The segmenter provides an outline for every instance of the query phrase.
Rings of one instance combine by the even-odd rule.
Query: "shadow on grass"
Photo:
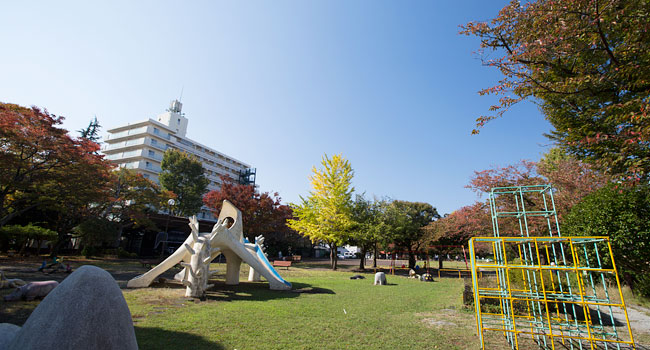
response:
[[[177,349],[216,349],[218,350],[227,348],[217,342],[207,340],[202,337],[192,334],[181,332],[167,330],[159,328],[140,327],[136,326],[135,331],[139,349],[164,349],[168,348]]]
[[[626,324],[625,319],[621,320],[614,315],[610,315],[606,308],[603,308],[600,312],[592,307],[588,307],[589,317],[591,324],[597,325],[600,321],[605,326],[611,326],[613,325],[619,327],[628,325]],[[569,315],[572,319],[584,322],[588,319],[585,317],[585,313],[582,307],[575,306],[567,303],[565,307],[567,311],[571,311],[573,306],[575,310],[575,316],[569,313]],[[561,310],[562,310],[562,306],[558,306]]]
[[[0,323],[10,323],[18,326],[22,326],[24,324],[31,314],[41,301],[42,300],[25,301],[21,300],[19,301],[8,302],[4,301],[0,301]],[[1,293],[0,298],[5,295],[10,293]],[[10,292],[14,290],[11,288]]]
[[[335,294],[335,292],[329,289],[316,287],[303,283],[292,283],[292,290],[284,291],[270,290],[267,282],[242,282],[238,285],[226,285],[224,281],[210,281],[215,285],[206,291],[206,300],[211,301],[236,301],[240,300],[257,301],[263,301],[275,299],[295,298],[302,294]]]
[[[615,343],[607,342],[595,342],[591,344],[587,341],[583,341],[582,346],[584,348],[590,348],[593,344],[593,349],[603,350],[618,349]],[[581,348],[578,342],[574,340],[573,343],[573,348],[570,341],[565,341],[565,344],[555,341],[555,349],[566,349],[568,350],[572,349]],[[636,343],[635,346],[628,344],[619,344],[621,350],[650,350],[647,346]]]

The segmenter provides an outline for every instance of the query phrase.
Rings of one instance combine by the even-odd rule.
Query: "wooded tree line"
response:
[[[368,199],[362,194],[357,194],[353,199],[354,189],[351,184],[354,172],[349,162],[341,155],[328,156],[324,155],[321,162],[322,168],[312,168],[313,174],[310,178],[313,191],[306,197],[301,197],[301,203],[291,204],[294,217],[288,220],[288,225],[298,232],[310,238],[313,242],[324,243],[329,247],[332,270],[338,268],[337,248],[346,244],[357,245],[361,250],[361,256],[365,258],[366,252],[373,251],[375,260],[379,249],[396,252],[409,252],[409,267],[415,267],[415,254],[426,244],[425,227],[440,216],[432,204],[388,199]],[[365,259],[361,258],[359,268],[364,269]]]

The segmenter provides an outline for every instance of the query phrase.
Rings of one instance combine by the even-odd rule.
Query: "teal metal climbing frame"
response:
[[[482,349],[486,349],[486,341],[495,339],[485,336],[490,333],[503,334],[513,349],[527,348],[536,343],[540,347],[546,349],[564,348],[571,349],[607,349],[635,348],[633,338],[610,243],[608,237],[561,237],[552,189],[548,184],[535,186],[501,187],[492,189],[489,198],[494,237],[475,237],[470,240],[470,255],[477,327]]]

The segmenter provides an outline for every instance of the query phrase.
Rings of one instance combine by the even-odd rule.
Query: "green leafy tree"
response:
[[[362,195],[356,195],[354,202],[352,204],[351,213],[352,225],[350,229],[350,234],[349,243],[358,246],[361,251],[361,256],[359,268],[362,270],[365,269],[365,257],[368,251],[374,249],[377,245],[382,227],[381,222],[381,202],[368,200]],[[376,266],[376,253],[375,251],[374,266]]]
[[[82,253],[87,256],[94,255],[88,252],[97,252],[95,248],[106,247],[115,247],[115,242],[119,239],[120,229],[119,224],[112,221],[106,218],[94,216],[96,217],[90,217],[82,222],[73,229],[74,234],[81,239]]]
[[[499,117],[513,105],[530,97],[537,103],[554,128],[549,137],[559,142],[573,155],[580,159],[595,163],[601,170],[636,180],[650,178],[650,34],[649,28],[650,8],[646,0],[566,0],[561,2],[550,0],[536,0],[526,2],[512,1],[499,12],[498,16],[488,22],[471,22],[463,26],[462,33],[477,36],[481,41],[479,53],[484,65],[495,67],[502,73],[503,79],[495,86],[481,90],[479,94],[500,96],[499,103],[489,108],[494,114],[477,118],[477,127],[482,127],[487,121]]]
[[[421,202],[412,202],[397,200],[388,203],[384,211],[383,218],[383,229],[386,235],[384,241],[392,241],[398,249],[406,250],[409,254],[409,268],[415,268],[416,260],[416,254],[422,247],[426,245],[426,232],[424,228],[434,220],[440,218],[436,208],[430,204]]]
[[[205,177],[203,168],[201,162],[194,157],[184,152],[174,149],[169,149],[164,153],[161,165],[162,171],[159,176],[160,183],[164,189],[173,192],[177,197],[177,204],[174,209],[179,215],[186,216],[190,216],[199,212],[203,202],[202,198],[210,181]]]
[[[24,254],[25,249],[33,242],[35,242],[37,246],[37,254],[40,254],[41,245],[45,241],[53,241],[57,239],[58,235],[56,231],[45,228],[30,223],[24,226],[18,225],[7,225],[0,228],[0,236],[2,237],[2,241],[8,242],[12,242],[15,248],[18,249],[20,254]]]
[[[325,154],[321,160],[322,169],[312,168],[313,174],[310,178],[312,190],[307,198],[301,197],[301,204],[291,204],[295,218],[287,220],[289,227],[310,238],[312,242],[324,242],[330,246],[331,268],[337,270],[337,247],[349,240],[350,228],[353,224],[351,216],[352,201],[351,197],[354,190],[351,183],[354,172],[348,161],[340,155],[335,155],[330,158]]]
[[[650,297],[650,220],[650,186],[646,185],[633,187],[611,184],[587,196],[578,204],[572,208],[563,227],[563,235],[582,236],[606,236],[610,237],[616,265],[623,279],[632,289],[646,297]],[[611,264],[606,255],[601,253],[601,258],[604,264]]]

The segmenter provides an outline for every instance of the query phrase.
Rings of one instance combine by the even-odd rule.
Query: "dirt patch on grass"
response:
[[[457,324],[455,323],[443,320],[438,320],[430,318],[426,318],[421,320],[423,322],[428,325],[433,327],[440,328],[450,326],[457,326]]]
[[[458,310],[451,308],[447,308],[436,311],[421,313],[416,313],[415,316],[420,317],[420,321],[433,328],[441,328],[451,326],[456,327],[460,325],[462,326],[466,325],[473,320],[472,315],[465,312],[459,312]]]

